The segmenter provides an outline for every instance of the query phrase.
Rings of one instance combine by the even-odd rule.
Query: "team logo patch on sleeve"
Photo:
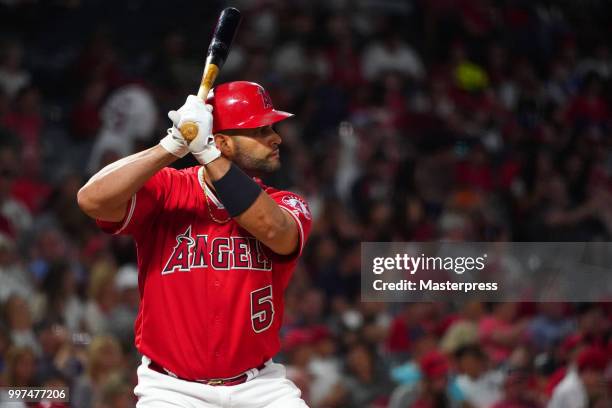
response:
[[[293,210],[303,214],[307,219],[311,219],[311,215],[307,205],[302,199],[294,195],[290,195],[282,197],[282,203]]]

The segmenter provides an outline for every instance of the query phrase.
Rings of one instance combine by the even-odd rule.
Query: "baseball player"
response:
[[[135,344],[143,357],[138,372],[138,384],[134,392],[139,397],[137,407],[306,407],[299,389],[285,377],[284,367],[270,360],[279,350],[279,334],[283,313],[283,294],[310,230],[311,218],[307,204],[299,195],[265,186],[257,177],[280,168],[279,145],[282,139],[270,126],[293,115],[275,109],[266,91],[256,83],[240,81],[218,85],[205,102],[192,94],[181,108],[168,114],[174,124],[158,145],[110,164],[94,175],[78,193],[79,206],[106,232],[133,235],[137,248],[141,302],[135,325]],[[165,167],[190,151],[201,165],[181,170]],[[187,122],[197,123],[197,137],[188,145],[178,129]]]

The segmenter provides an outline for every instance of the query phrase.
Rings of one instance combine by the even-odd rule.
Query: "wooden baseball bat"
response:
[[[212,86],[229,53],[231,45],[235,36],[241,20],[241,12],[232,6],[223,10],[219,16],[208,50],[203,75],[197,96],[205,101]],[[179,130],[184,138],[190,143],[198,134],[198,127],[196,123],[190,122],[182,124]]]

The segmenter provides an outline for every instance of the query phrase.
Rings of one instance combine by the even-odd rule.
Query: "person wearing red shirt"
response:
[[[270,125],[293,115],[274,109],[268,93],[259,84],[239,81],[219,85],[210,93],[206,103],[192,94],[179,110],[168,112],[173,125],[158,145],[112,163],[95,174],[78,193],[79,206],[107,232],[131,235],[136,242],[141,300],[135,326],[135,344],[143,356],[135,392],[139,399],[136,407],[305,407],[298,388],[285,377],[284,367],[271,361],[280,348],[279,333],[283,318],[283,295],[310,231],[311,217],[307,204],[300,195],[266,186],[258,177],[280,168],[279,146],[282,140]],[[201,165],[181,170],[166,167],[190,151]],[[179,129],[194,124],[196,136],[189,144]]]

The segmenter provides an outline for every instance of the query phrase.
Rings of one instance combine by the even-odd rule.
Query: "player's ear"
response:
[[[225,157],[232,157],[234,148],[232,139],[230,136],[220,133],[216,133],[214,136],[215,143],[217,147]]]

